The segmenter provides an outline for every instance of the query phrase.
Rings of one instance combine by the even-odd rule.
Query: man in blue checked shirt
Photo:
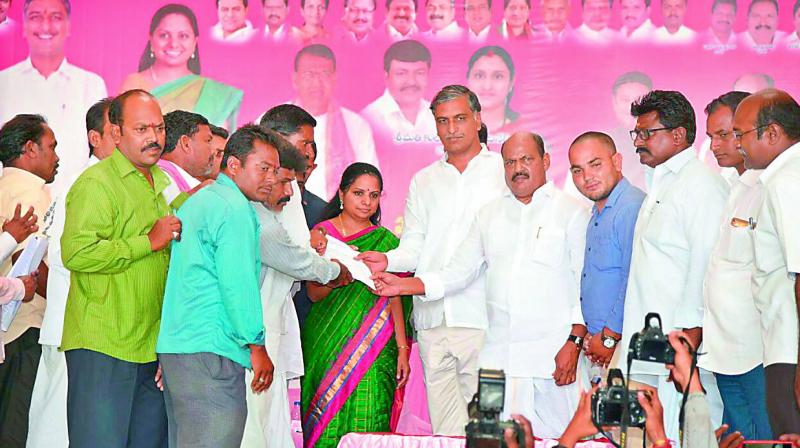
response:
[[[570,169],[575,186],[584,196],[593,201],[592,215],[587,228],[584,264],[581,280],[581,308],[588,332],[585,344],[587,357],[595,364],[607,366],[613,355],[622,333],[624,303],[631,257],[633,235],[638,213],[646,194],[628,182],[622,175],[622,155],[618,153],[611,137],[601,132],[586,132],[575,139],[569,149]]]

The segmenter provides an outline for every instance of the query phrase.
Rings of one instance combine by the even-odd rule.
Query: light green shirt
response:
[[[177,214],[182,223],[181,241],[172,242],[172,254],[166,288],[160,333],[157,346],[157,353],[185,354],[211,352],[232,360],[247,368],[251,367],[249,344],[264,345],[265,337],[259,282],[261,263],[259,253],[260,225],[254,209],[235,183],[224,174],[220,174],[216,182],[196,193],[186,201]]]
[[[168,177],[157,167],[151,167],[154,188],[118,149],[111,156],[86,170],[71,187],[66,199],[65,227],[61,240],[62,258],[65,266],[72,274],[66,307],[61,350],[87,349],[129,362],[142,363],[156,361],[155,346],[160,324],[161,310],[169,260],[169,249],[153,252],[147,235],[156,221],[171,212],[161,192],[169,183]]]

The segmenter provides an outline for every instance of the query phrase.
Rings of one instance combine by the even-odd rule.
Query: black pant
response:
[[[7,448],[25,447],[27,438],[31,397],[41,355],[41,347],[38,342],[40,332],[39,328],[30,328],[15,340],[5,345],[6,360],[0,365],[0,447]]]
[[[790,433],[800,433],[800,412],[794,396],[794,385],[795,373],[797,364],[771,364],[765,368],[766,390],[767,409],[772,429],[775,436]]]
[[[158,389],[154,380],[157,369],[157,362],[140,364],[123,361],[97,352],[80,349],[65,352],[68,375],[67,418],[70,448],[120,447],[150,448],[167,446],[167,421],[163,393]]]

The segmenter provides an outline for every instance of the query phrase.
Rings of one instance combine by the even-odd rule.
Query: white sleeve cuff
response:
[[[423,301],[430,301],[439,300],[443,298],[445,294],[445,288],[443,282],[440,277],[434,273],[426,273],[415,276],[421,281],[422,281],[425,287],[425,295],[418,297]]]
[[[0,235],[0,264],[4,263],[13,253],[16,248],[17,248],[18,244],[14,238],[10,233],[6,232],[2,232]]]

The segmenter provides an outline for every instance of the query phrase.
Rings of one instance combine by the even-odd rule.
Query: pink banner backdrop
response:
[[[800,78],[797,74],[800,49],[792,49],[788,38],[800,25],[800,19],[792,12],[796,0],[780,0],[777,28],[784,34],[769,51],[753,51],[740,36],[735,50],[715,52],[704,45],[711,21],[712,0],[687,0],[684,25],[698,32],[698,38],[691,44],[660,44],[650,39],[636,44],[622,38],[604,45],[573,39],[551,43],[540,37],[522,41],[504,39],[496,30],[504,19],[504,2],[495,0],[491,6],[492,28],[485,43],[474,43],[465,38],[444,43],[421,33],[429,29],[425,0],[419,0],[415,22],[420,31],[414,38],[431,50],[432,62],[424,83],[422,99],[427,102],[443,84],[471,84],[485,103],[505,104],[509,86],[492,86],[491,79],[467,81],[468,61],[475,51],[486,45],[500,45],[512,57],[515,68],[508,107],[519,115],[510,127],[490,129],[491,148],[497,151],[506,131],[525,129],[542,134],[553,162],[548,175],[560,185],[567,174],[566,149],[573,138],[585,130],[613,131],[621,152],[633,160],[631,140],[619,136],[633,124],[615,109],[612,88],[619,75],[636,70],[650,77],[654,88],[681,90],[694,104],[698,119],[698,151],[705,140],[703,107],[713,98],[731,89],[738,78],[749,73],[764,73],[797,98],[800,93]],[[210,28],[219,21],[215,0],[189,0],[183,2],[195,12],[200,27],[199,45],[203,76],[242,90],[244,94],[238,116],[238,125],[255,120],[275,104],[297,100],[297,83],[293,83],[295,55],[304,44],[289,39],[277,43],[263,38],[265,15],[261,0],[250,0],[246,17],[258,31],[246,43],[232,44],[212,40]],[[149,23],[155,11],[168,2],[161,0],[118,1],[74,0],[72,4],[71,30],[65,47],[68,61],[102,76],[110,94],[118,93],[125,77],[138,70],[139,59],[148,41]],[[346,37],[343,0],[331,0],[323,21],[330,36],[322,41],[332,49],[338,63],[330,83],[335,104],[358,113],[386,91],[386,78],[383,65],[384,52],[393,42],[385,35],[386,0],[378,0],[373,16],[373,31],[366,42],[358,43]],[[384,225],[395,230],[402,214],[407,187],[413,173],[440,157],[442,147],[434,135],[411,137],[385,132],[374,121],[371,126],[377,159],[385,178]],[[8,16],[17,23],[12,31],[0,34],[0,70],[27,58],[28,49],[22,26],[23,0],[12,0]],[[747,32],[749,0],[740,0],[732,28],[737,35]],[[543,30],[542,0],[531,0],[530,25],[534,35]],[[581,0],[570,0],[569,26],[577,30],[584,20]],[[662,4],[676,0],[653,0],[648,14],[655,28],[663,25]],[[300,0],[289,0],[287,26],[301,26]],[[609,28],[618,31],[623,24],[621,0],[613,0]],[[461,28],[466,27],[464,0],[455,0],[455,18]],[[362,131],[349,137],[354,146],[368,135]],[[351,0],[355,9],[372,5],[371,1]],[[521,1],[511,0],[508,11]],[[598,0],[587,0],[590,7]],[[319,169],[313,176],[324,176]]]

